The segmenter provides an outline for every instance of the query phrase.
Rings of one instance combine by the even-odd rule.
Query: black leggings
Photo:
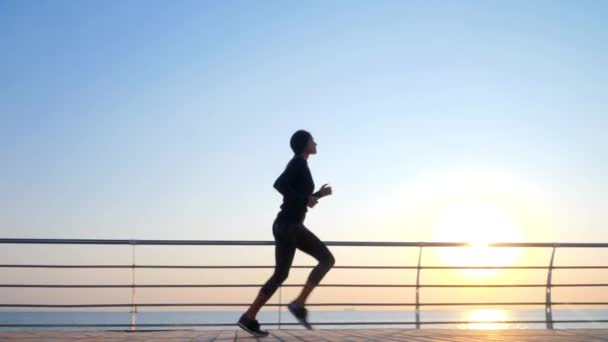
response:
[[[262,292],[271,297],[282,283],[287,279],[289,272],[295,253],[296,248],[312,256],[318,260],[318,264],[314,267],[308,277],[308,282],[317,285],[334,264],[335,260],[333,255],[322,241],[314,234],[305,227],[302,222],[298,223],[288,223],[275,219],[273,226],[273,233],[275,240],[275,256],[276,262],[273,274],[261,288]]]

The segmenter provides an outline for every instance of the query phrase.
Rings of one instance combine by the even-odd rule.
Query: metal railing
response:
[[[424,324],[500,323],[505,324],[527,323],[532,324],[538,323],[545,324],[547,329],[553,329],[553,323],[607,323],[608,319],[580,320],[554,320],[552,307],[560,305],[578,305],[591,306],[608,304],[602,301],[566,302],[552,301],[551,292],[554,287],[608,287],[608,283],[578,283],[556,284],[552,282],[553,269],[607,269],[608,265],[554,266],[555,251],[559,248],[607,248],[608,243],[536,243],[514,242],[489,243],[487,247],[516,248],[551,248],[551,257],[547,266],[422,266],[422,250],[426,247],[470,247],[470,243],[462,242],[374,242],[352,241],[326,241],[327,246],[372,247],[396,247],[419,248],[417,266],[363,265],[333,265],[337,269],[404,269],[416,270],[416,284],[331,284],[321,283],[318,287],[345,287],[415,288],[415,302],[386,303],[382,302],[355,303],[349,302],[329,302],[307,303],[307,306],[373,306],[377,307],[404,306],[415,307],[415,321],[331,322],[310,322],[315,325],[413,325],[417,328]],[[135,299],[135,288],[213,288],[246,287],[260,288],[263,284],[136,284],[135,269],[253,269],[274,268],[274,265],[138,265],[135,259],[135,246],[142,245],[251,246],[274,246],[274,241],[185,240],[87,239],[53,239],[1,238],[0,244],[27,244],[130,245],[133,250],[131,265],[77,264],[0,264],[0,268],[64,268],[93,269],[131,269],[131,284],[0,284],[1,288],[131,288],[131,303],[97,304],[33,304],[1,303],[0,307],[27,308],[90,308],[131,307],[131,322],[127,324],[0,324],[0,327],[127,327],[131,330],[142,327],[209,327],[234,326],[235,322],[215,323],[178,323],[136,324],[137,309],[143,307],[247,307],[252,303],[137,303]],[[421,271],[429,269],[526,269],[547,271],[547,282],[542,284],[425,284],[420,282]],[[421,321],[420,316],[420,307],[473,306],[545,306],[545,320],[455,321]],[[545,287],[545,301],[501,302],[439,302],[425,303],[420,301],[420,289],[425,288],[519,288]],[[281,322],[281,292],[281,287],[300,287],[304,284],[283,284],[278,291],[279,303],[268,303],[264,306],[278,307],[278,322],[263,322],[266,324],[281,327],[281,325],[296,325],[296,323]],[[295,265],[291,268],[311,268],[315,266]]]

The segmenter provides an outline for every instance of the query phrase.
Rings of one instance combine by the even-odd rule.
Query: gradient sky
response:
[[[317,187],[330,182],[335,193],[309,212],[306,225],[324,240],[445,241],[471,237],[458,230],[476,220],[463,209],[444,215],[460,203],[476,202],[499,208],[522,233],[511,236],[508,222],[476,222],[480,234],[510,240],[554,242],[608,242],[608,181],[608,95],[608,1],[592,1],[34,1],[0,0],[0,237],[273,240],[271,225],[282,199],[271,186],[292,155],[288,142],[292,132],[303,127],[314,134],[319,153],[308,160]],[[68,246],[6,246],[0,248],[2,263],[130,263],[130,247]],[[273,248],[259,248],[247,254],[230,247],[138,247],[137,262],[178,264],[243,263],[273,264]],[[100,270],[3,270],[0,275],[15,282],[68,283],[130,283],[130,271]],[[90,301],[129,302],[130,290],[78,291],[8,288],[0,293],[1,303]],[[137,283],[181,282],[194,283],[266,281],[272,269],[225,273],[221,270],[137,271]],[[416,264],[417,250],[332,248],[338,264]],[[141,289],[136,297],[143,302],[225,300],[214,290],[162,291]],[[324,288],[316,291],[314,301],[386,300],[392,289],[377,291]],[[324,282],[366,282],[375,277],[385,282],[413,283],[415,273],[351,273],[335,269]],[[556,256],[556,264],[601,263],[605,256],[561,249]],[[555,293],[555,300],[607,300],[605,291],[577,288]],[[509,271],[493,281],[545,282],[545,272],[528,275]],[[501,300],[544,300],[543,287],[536,291],[500,293]],[[216,290],[238,303],[251,300],[258,289]],[[517,263],[547,265],[550,249],[518,258]],[[453,299],[453,293],[424,289],[422,301]],[[458,276],[424,272],[422,283],[458,280]],[[554,275],[557,283],[584,278],[562,270]],[[287,283],[303,283],[308,271],[296,268]],[[425,251],[423,265],[452,261]],[[392,300],[412,301],[414,293],[396,289]],[[461,299],[482,298],[479,291],[462,290]],[[584,280],[601,282],[600,275],[591,269]],[[298,253],[294,265],[314,262]]]
[[[271,224],[282,199],[271,185],[292,155],[287,142],[294,131],[303,127],[314,134],[319,152],[308,161],[316,184],[331,183],[335,194],[308,212],[308,227],[325,240],[443,240],[432,233],[432,209],[439,205],[434,199],[451,197],[447,188],[458,185],[486,192],[523,227],[525,241],[608,241],[606,206],[608,202],[607,166],[608,95],[608,5],[602,1],[436,1],[320,1],[316,2],[186,1],[0,1],[0,113],[2,120],[0,135],[0,236],[5,237],[213,239],[272,239]]]

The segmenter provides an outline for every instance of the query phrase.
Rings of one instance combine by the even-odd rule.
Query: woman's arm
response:
[[[314,196],[318,199],[322,197],[326,196],[332,193],[332,191],[331,187],[328,187],[327,184],[324,184],[318,191],[312,194]]]

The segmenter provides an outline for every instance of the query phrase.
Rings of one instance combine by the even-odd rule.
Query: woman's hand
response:
[[[322,197],[327,196],[332,194],[332,188],[326,184],[324,184],[318,192],[321,196]]]
[[[308,198],[307,205],[311,208],[315,206],[318,202],[318,198],[315,196],[314,195],[310,195]]]

